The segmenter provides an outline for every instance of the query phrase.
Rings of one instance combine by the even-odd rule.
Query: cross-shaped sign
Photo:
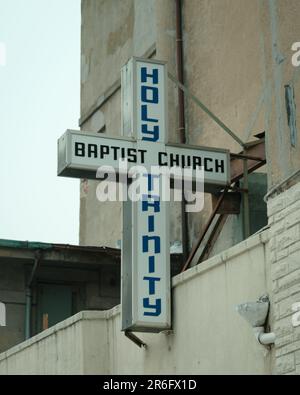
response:
[[[159,61],[133,58],[122,68],[122,123],[123,137],[114,138],[98,134],[68,130],[58,141],[58,176],[95,179],[98,168],[104,164],[119,170],[120,159],[127,159],[129,166],[142,165],[148,169],[153,165],[196,169],[202,167],[204,171],[205,188],[228,186],[230,180],[229,163],[229,151],[220,149],[171,144],[167,144],[167,77],[166,64]],[[148,174],[148,191],[140,200],[123,202],[122,274],[122,330],[157,332],[171,328],[170,295],[170,256],[169,233],[169,202],[162,199],[160,194],[154,193],[153,179]],[[159,183],[163,182],[161,177]]]

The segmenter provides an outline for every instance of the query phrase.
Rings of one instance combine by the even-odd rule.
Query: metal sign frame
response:
[[[121,148],[132,149],[137,150],[137,140],[133,137],[113,137],[103,134],[99,134],[91,132],[85,132],[69,129],[58,139],[58,165],[57,172],[58,176],[78,178],[96,179],[96,173],[98,168],[103,165],[110,165],[118,170],[118,160],[112,161],[106,158],[94,160],[85,156],[74,160],[74,156],[72,153],[74,150],[74,142],[85,142],[85,144],[94,144],[95,140],[99,146],[114,146],[118,145]],[[166,143],[164,148],[159,152],[168,154],[172,153],[185,152],[191,156],[195,155],[201,158],[218,158],[224,162],[225,170],[223,176],[216,176],[214,172],[204,172],[205,176],[205,186],[211,189],[230,184],[230,154],[229,150],[199,146],[175,144]],[[128,168],[141,162],[128,162]],[[156,157],[152,164],[157,166],[159,162]]]

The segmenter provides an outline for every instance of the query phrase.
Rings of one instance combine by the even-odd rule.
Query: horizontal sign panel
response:
[[[111,166],[118,172],[120,159],[127,159],[129,168],[135,165],[142,165],[148,168],[151,166],[166,166],[171,167],[176,166],[182,168],[187,167],[195,169],[200,166],[204,168],[204,178],[205,184],[220,185],[226,185],[230,182],[229,151],[184,145],[167,145],[157,144],[158,149],[151,148],[152,144],[139,142],[126,138],[114,138],[92,133],[85,133],[77,131],[69,130],[58,140],[58,175],[61,176],[95,179],[97,170],[100,166]]]

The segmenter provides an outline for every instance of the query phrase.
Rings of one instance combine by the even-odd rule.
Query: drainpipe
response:
[[[25,340],[29,339],[31,336],[31,318],[32,296],[32,291],[31,286],[38,266],[41,256],[41,251],[37,250],[35,253],[34,263],[33,268],[26,286],[25,295],[26,300],[25,301]]]
[[[256,340],[261,344],[264,345],[270,345],[275,343],[276,337],[275,332],[265,333],[264,327],[256,327],[254,328],[253,328]]]
[[[26,292],[25,290],[26,296],[25,315],[25,340],[29,339],[30,337],[30,331],[31,313],[31,289],[30,287],[26,287]]]
[[[182,24],[182,0],[176,0],[176,49],[177,71],[177,77],[179,82],[184,85],[183,51]],[[184,197],[184,192],[183,190],[181,206],[182,228],[182,235],[183,257],[184,263],[187,259],[189,254],[188,225],[188,215],[185,209],[186,204]],[[179,120],[179,135],[181,144],[186,144],[185,121],[185,113],[184,96],[184,92],[178,87],[178,98]]]

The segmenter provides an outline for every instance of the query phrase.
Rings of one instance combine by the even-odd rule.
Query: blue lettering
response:
[[[147,105],[142,105],[141,108],[141,117],[142,121],[147,122],[153,122],[157,123],[158,121],[158,119],[150,118],[148,118],[148,112]]]
[[[148,73],[147,74],[147,69],[146,67],[142,67],[141,70],[141,82],[145,83],[146,82],[148,77],[153,79],[152,80],[153,84],[158,84],[158,69],[154,69],[152,70],[152,74]]]
[[[157,104],[158,102],[158,89],[159,88],[155,87],[142,86],[141,93],[141,100],[144,102],[152,103]],[[151,97],[149,98],[147,93],[150,92],[151,92]]]
[[[160,212],[160,202],[159,200],[155,200],[151,201],[145,199],[149,198],[154,197],[150,195],[143,195],[142,198],[142,211],[148,211],[149,206],[154,208],[154,212]]]
[[[154,295],[155,293],[155,283],[156,281],[160,281],[160,278],[156,277],[146,277],[146,275],[143,279],[147,281],[149,281],[149,293],[150,295]]]
[[[161,252],[161,241],[159,236],[149,236],[145,235],[147,236],[142,236],[143,252],[149,252],[149,242],[152,241],[154,242],[154,253],[156,254]]]
[[[148,179],[148,191],[152,191],[153,189],[153,185],[154,183],[153,181],[156,177],[156,179],[160,177],[160,175],[158,174],[149,174],[147,173],[142,175]]]
[[[148,259],[149,267],[149,273],[154,273],[155,269],[155,258],[154,256],[150,256]]]
[[[148,231],[150,232],[154,232],[154,216],[152,215],[151,214],[148,218]]]
[[[151,312],[144,312],[144,316],[159,316],[161,313],[161,299],[156,299],[156,303],[154,304],[150,304],[150,299],[148,298],[143,298],[143,307],[147,309],[152,309],[155,311]]]
[[[149,130],[146,124],[143,124],[142,127],[142,133],[143,135],[147,135],[150,137],[144,136],[143,136],[142,140],[146,141],[150,141],[155,142],[159,140],[159,126],[153,126],[153,130]]]

